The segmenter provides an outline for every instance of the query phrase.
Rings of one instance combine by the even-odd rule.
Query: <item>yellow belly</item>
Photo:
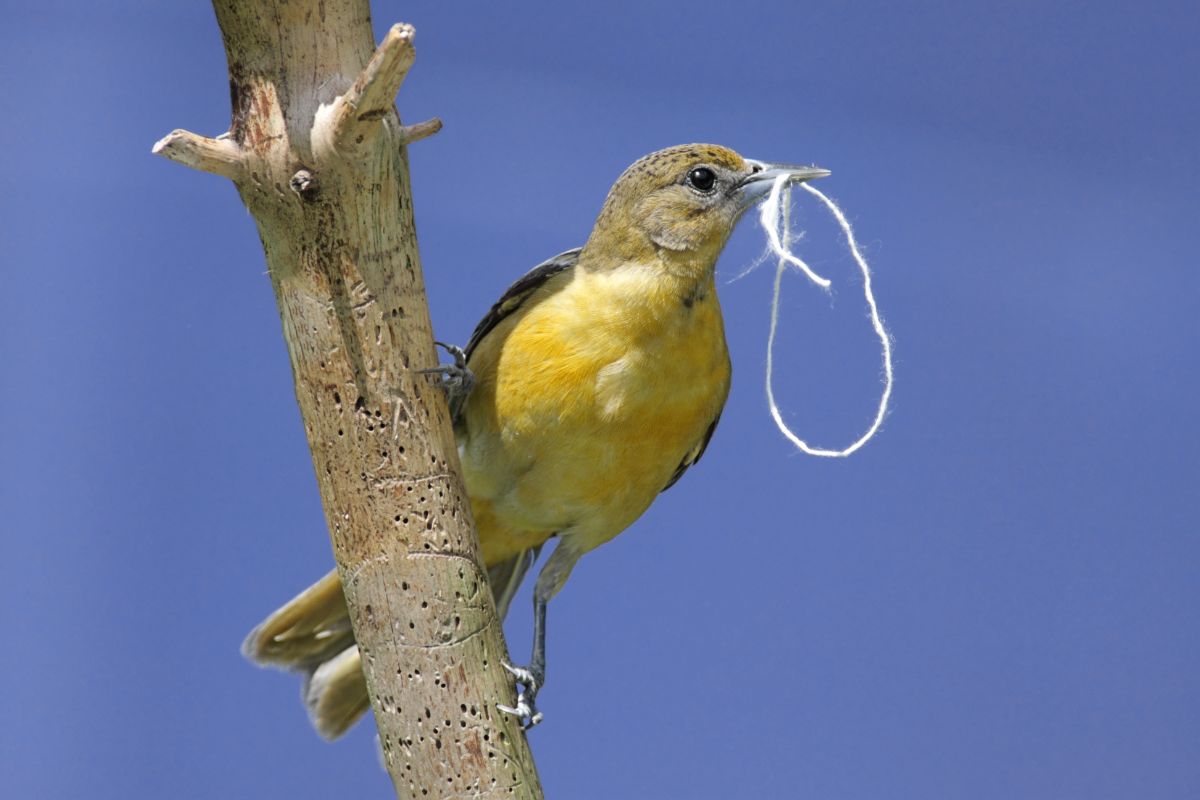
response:
[[[687,453],[701,441],[723,405],[728,392],[730,370],[720,311],[710,277],[700,299],[685,305],[683,288],[675,282],[633,269],[604,274],[567,273],[526,308],[501,323],[471,357],[477,381],[466,408],[460,448],[486,564],[495,564],[558,533],[570,534],[583,551],[611,539],[641,515],[661,491]]]

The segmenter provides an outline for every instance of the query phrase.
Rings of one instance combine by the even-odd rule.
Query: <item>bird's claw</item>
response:
[[[516,705],[511,707],[503,704],[497,704],[497,709],[517,717],[523,730],[528,730],[540,723],[544,719],[544,714],[538,711],[527,701],[523,692],[519,692]]]
[[[419,374],[436,375],[440,377],[439,385],[446,391],[453,418],[458,419],[461,409],[475,382],[474,374],[467,365],[466,353],[462,348],[435,340],[435,344],[443,349],[454,358],[454,363],[418,370]]]
[[[441,377],[441,384],[449,390],[461,389],[464,393],[470,390],[474,383],[474,375],[467,365],[467,359],[465,351],[456,345],[435,341],[434,344],[444,349],[454,360],[454,364],[440,364],[434,367],[417,370],[421,374],[437,375]]]
[[[535,702],[536,696],[543,680],[540,675],[529,669],[514,666],[502,661],[502,666],[514,677],[517,688],[517,697],[515,706],[510,707],[502,704],[497,704],[497,708],[501,711],[512,714],[518,718],[523,729],[528,730],[540,723],[544,717],[543,713],[537,710]]]

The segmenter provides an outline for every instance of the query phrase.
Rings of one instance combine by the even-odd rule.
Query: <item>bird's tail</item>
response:
[[[312,723],[320,735],[329,740],[337,739],[358,721],[369,708],[369,700],[358,648],[355,642],[338,572],[334,570],[273,613],[250,633],[243,645],[243,655],[261,666],[273,666],[299,672],[303,674],[302,697]],[[488,569],[489,580],[502,620],[516,589],[541,548],[532,548]]]
[[[313,725],[324,738],[332,740],[342,735],[363,715],[369,704],[360,662],[338,573],[335,569],[273,613],[250,633],[243,645],[243,654],[254,663],[297,671],[303,674],[302,697]]]
[[[311,723],[321,736],[330,741],[337,739],[358,721],[369,708],[370,703],[365,680],[362,672],[360,652],[357,645],[351,645],[332,658],[322,663],[308,674],[302,685],[302,699],[307,709]]]

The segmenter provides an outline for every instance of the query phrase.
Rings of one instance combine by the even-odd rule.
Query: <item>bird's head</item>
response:
[[[775,164],[744,158],[729,148],[707,144],[689,144],[661,150],[639,159],[626,170],[612,187],[584,251],[628,261],[660,260],[689,270],[711,269],[742,213],[767,195],[775,179],[784,174],[795,183],[829,175],[829,171],[815,167]]]

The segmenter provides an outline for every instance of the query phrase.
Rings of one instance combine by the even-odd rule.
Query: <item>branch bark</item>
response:
[[[230,131],[214,139],[176,130],[155,145],[154,152],[186,165],[232,179],[257,223],[289,350],[297,396],[389,772],[399,797],[542,797],[537,774],[523,733],[514,717],[496,711],[496,702],[512,704],[515,691],[500,663],[507,655],[477,546],[446,403],[440,391],[416,370],[437,364],[416,241],[405,144],[437,132],[440,120],[402,126],[392,102],[414,58],[412,26],[395,25],[375,49],[368,0],[213,0],[228,59],[233,115]]]

